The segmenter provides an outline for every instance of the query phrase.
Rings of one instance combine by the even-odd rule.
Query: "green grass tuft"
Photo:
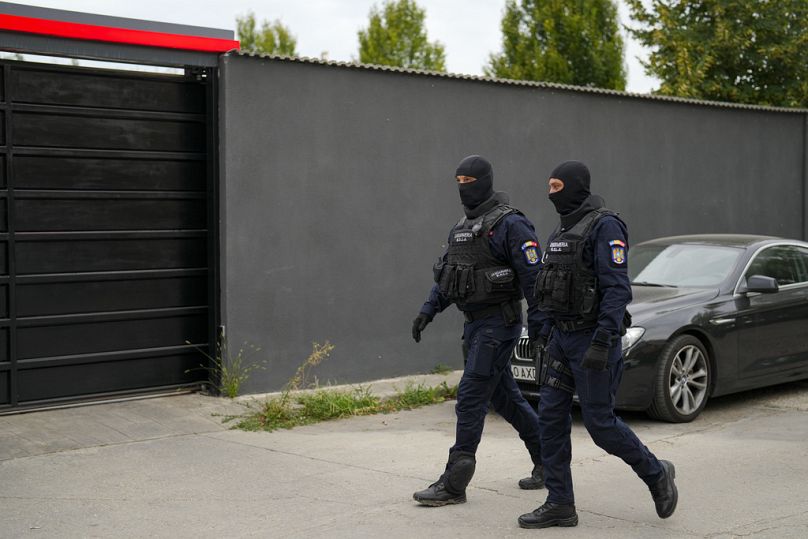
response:
[[[302,419],[308,422],[323,421],[342,418],[354,415],[365,415],[375,412],[380,403],[380,399],[372,394],[369,389],[360,387],[352,391],[336,391],[320,390],[308,395],[303,395],[297,398],[297,403],[301,406],[299,414]]]
[[[246,343],[233,355],[228,347],[226,339],[223,335],[216,343],[216,349],[214,355],[209,355],[205,349],[188,341],[184,341],[198,350],[208,360],[209,364],[186,370],[185,374],[196,370],[203,370],[208,373],[208,377],[215,385],[217,392],[231,399],[239,395],[242,385],[247,381],[254,370],[259,369],[265,369],[266,360],[255,362],[248,361],[251,357],[262,350]]]
[[[263,430],[272,431],[283,428],[288,429],[317,422],[354,416],[393,412],[412,409],[442,402],[456,398],[457,386],[450,386],[444,382],[433,387],[409,384],[405,389],[386,399],[373,395],[369,388],[361,387],[350,390],[319,390],[312,393],[297,395],[291,398],[288,392],[261,402],[257,407],[253,404],[248,405],[249,411],[241,416],[232,416],[225,419],[227,421],[237,420],[234,428],[251,431]]]
[[[449,387],[445,381],[437,386],[430,387],[421,384],[417,385],[410,384],[402,391],[387,399],[384,403],[390,411],[407,410],[433,404],[439,403],[456,398],[457,386]]]
[[[444,375],[449,373],[453,371],[453,368],[446,364],[441,363],[437,363],[430,372],[430,374],[439,374]]]

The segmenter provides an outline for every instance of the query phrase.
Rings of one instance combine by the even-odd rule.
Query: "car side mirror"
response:
[[[747,278],[747,282],[746,291],[766,294],[767,293],[775,293],[779,291],[779,286],[776,279],[771,277],[759,275],[752,275]]]

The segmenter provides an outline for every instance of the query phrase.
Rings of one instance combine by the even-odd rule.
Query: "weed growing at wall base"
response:
[[[260,348],[245,343],[236,354],[231,354],[227,346],[226,337],[221,337],[217,343],[215,353],[212,357],[202,348],[186,341],[186,344],[192,345],[209,360],[209,365],[201,365],[197,368],[185,370],[186,373],[195,370],[203,370],[207,372],[211,381],[219,393],[231,399],[237,397],[242,385],[247,381],[254,370],[265,369],[266,361],[252,362],[246,361],[251,357],[259,352]]]
[[[425,386],[421,384],[417,385],[409,384],[404,391],[398,392],[391,397],[387,398],[382,404],[382,411],[389,412],[412,409],[431,404],[435,404],[448,400],[454,400],[457,396],[457,385],[449,386],[445,381],[436,386]]]
[[[335,346],[326,340],[322,345],[316,342],[312,343],[312,351],[306,360],[300,365],[291,379],[285,384],[281,398],[284,402],[288,401],[290,392],[299,390],[304,388],[306,380],[310,371],[313,367],[318,365],[329,357]]]
[[[224,418],[228,421],[236,421],[234,428],[252,431],[262,430],[273,431],[282,428],[291,428],[323,421],[348,417],[381,413],[390,413],[402,410],[408,410],[455,399],[457,394],[457,386],[450,386],[444,382],[436,386],[408,384],[404,390],[398,391],[391,397],[383,398],[372,394],[370,389],[362,386],[347,390],[318,390],[312,393],[300,394],[284,399],[284,395],[268,399],[259,403],[246,404],[248,412],[241,416]]]
[[[444,375],[449,373],[455,370],[450,366],[446,364],[442,363],[437,363],[430,372],[430,374],[440,374]]]

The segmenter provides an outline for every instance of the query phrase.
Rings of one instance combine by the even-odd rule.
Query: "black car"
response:
[[[808,378],[808,243],[771,237],[744,235],[690,235],[656,239],[636,245],[630,252],[629,274],[632,281],[633,301],[629,307],[634,322],[623,339],[624,373],[617,397],[617,408],[629,410],[645,410],[651,417],[672,422],[689,422],[697,417],[709,398],[759,387]],[[515,349],[511,367],[525,396],[536,397],[537,388],[524,334]]]

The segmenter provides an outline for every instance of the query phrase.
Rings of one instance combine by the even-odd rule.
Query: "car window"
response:
[[[795,247],[795,259],[798,269],[798,281],[802,283],[803,282],[808,282],[808,248],[804,247]]]
[[[681,287],[710,287],[717,286],[726,279],[734,268],[743,250],[733,247],[699,244],[644,245],[640,243],[632,252],[632,262],[628,269],[632,284],[652,284]]]
[[[794,246],[774,246],[761,251],[755,258],[744,276],[760,275],[775,278],[779,286],[783,286],[808,281],[802,258],[808,256],[808,254],[800,254],[800,248]]]

